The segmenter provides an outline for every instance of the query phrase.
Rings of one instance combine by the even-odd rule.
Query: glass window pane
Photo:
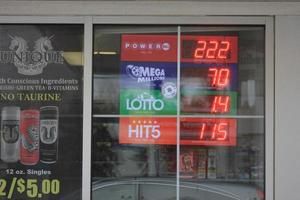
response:
[[[176,169],[177,93],[177,27],[159,26],[96,26],[94,30],[94,59],[93,68],[94,85],[92,151],[93,200],[98,196],[107,199],[114,199],[108,191],[115,189],[116,198],[125,199],[148,199],[151,194],[147,192],[142,192],[144,184],[157,182],[159,183],[165,179],[176,183]],[[125,193],[124,185],[118,184],[125,180],[128,185],[137,184],[136,191],[131,195]],[[166,187],[169,195],[176,196],[176,189]],[[96,187],[108,183],[107,189]]]
[[[223,199],[263,199],[264,189],[264,171],[265,161],[264,140],[265,136],[264,121],[264,27],[245,26],[241,27],[228,26],[226,27],[183,27],[181,35],[181,65],[180,94],[181,98],[180,135],[180,199],[204,199],[208,200]],[[193,183],[195,190],[183,187],[187,183]]]
[[[149,114],[176,115],[176,92],[172,86],[176,87],[177,73],[177,37],[176,28],[167,26],[159,27],[150,27],[141,26],[136,27],[124,26],[125,27],[96,26],[95,31],[93,65],[94,76],[93,111],[94,114],[149,115]],[[169,95],[161,92],[162,87],[172,89]]]
[[[93,182],[101,185],[106,182],[114,186],[125,179],[129,184],[137,184],[135,199],[143,199],[225,199],[263,199],[264,193],[265,159],[264,142],[265,138],[264,117],[264,73],[265,69],[264,26],[183,26],[180,38],[177,37],[177,27],[143,26],[94,26],[94,79],[92,167]],[[180,69],[177,64],[177,44],[180,40]],[[181,131],[179,144],[176,137],[177,129]],[[176,182],[177,171],[180,175],[180,183]],[[177,146],[180,145],[180,151],[177,158]],[[175,196],[178,187],[180,196]]]
[[[116,182],[112,184],[106,182],[102,183],[100,182],[96,182],[93,184],[93,188],[92,199],[97,200],[102,200],[103,198],[113,200],[127,199],[130,200],[138,200],[137,195],[136,197],[137,191],[137,185],[133,183],[123,183],[121,180],[120,182]]]
[[[181,78],[180,82],[181,92],[181,114],[202,114],[247,115],[264,115],[264,50],[264,27],[246,27],[203,27],[199,28],[191,27],[185,27],[182,29],[181,42]]]
[[[159,200],[163,200],[176,199],[176,182],[174,179],[173,181],[169,179],[163,179],[159,180],[150,180],[147,182],[142,182],[139,184],[140,190],[139,199],[149,200],[152,199]]]

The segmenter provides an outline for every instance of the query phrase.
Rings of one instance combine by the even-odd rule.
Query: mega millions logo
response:
[[[135,80],[139,83],[143,83],[148,82],[165,80],[165,70],[158,67],[150,67],[138,66],[130,64],[126,66],[126,72],[131,78]]]
[[[31,51],[29,50],[29,46],[27,41],[21,37],[9,35],[9,37],[11,40],[9,48],[10,51],[0,51],[0,62],[5,64],[9,63],[14,64],[17,68],[19,73],[25,75],[37,75],[42,73],[44,68],[50,63],[63,64],[64,62],[63,55],[63,51],[57,51],[53,50],[51,39],[53,39],[54,35],[49,37],[42,37],[38,39],[34,42],[33,50]]]

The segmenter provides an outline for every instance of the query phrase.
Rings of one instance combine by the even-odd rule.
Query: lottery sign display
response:
[[[119,142],[122,144],[176,144],[176,118],[149,117],[128,117],[120,119]]]
[[[181,113],[192,113],[190,112],[201,114],[201,113],[216,114],[236,114],[236,105],[232,105],[232,102],[236,102],[237,84],[237,36],[182,36],[181,40],[182,48],[181,61],[182,59],[181,70],[181,88],[183,92],[181,94],[181,100],[184,101],[181,108]],[[202,101],[207,97],[204,104],[200,104],[205,107],[209,105],[209,109],[204,109],[199,107],[199,101]],[[204,93],[211,91],[216,91],[212,96],[211,92],[208,96],[203,95],[199,98],[199,93]],[[218,107],[223,109],[216,110]],[[186,101],[189,105],[186,105]]]
[[[121,73],[120,86],[121,90],[120,97],[120,115],[174,115],[177,111],[177,56],[177,37],[168,35],[122,35],[121,60]]]
[[[181,80],[180,84],[181,90],[181,113],[194,115],[199,114],[222,115],[235,115],[237,112],[237,82],[238,73],[237,58],[238,36],[216,36],[206,35],[190,36],[181,36],[181,44],[182,48],[181,55]],[[218,118],[181,118],[181,125],[180,130],[181,144],[188,145],[221,146],[236,146],[236,134],[237,124],[236,119]]]
[[[120,69],[121,73],[120,84],[120,115],[158,116],[163,115],[177,115],[177,109],[180,109],[180,113],[186,115],[202,115],[200,114],[212,115],[212,118],[202,118],[197,121],[197,118],[191,118],[181,119],[180,128],[181,144],[188,145],[219,146],[232,146],[236,145],[236,119],[231,119],[221,118],[217,120],[213,119],[215,115],[237,115],[238,64],[238,36],[186,35],[180,36],[181,48],[180,79],[180,94],[177,94],[177,37],[172,35],[122,35],[121,54],[121,62]],[[120,122],[120,143],[147,144],[177,144],[174,138],[153,140],[147,137],[142,139],[138,138],[133,139],[132,132],[141,132],[143,128],[135,130],[129,127],[133,126],[128,118],[124,116]],[[163,126],[163,120],[154,120],[159,126]],[[180,95],[180,108],[177,107],[177,95]],[[169,129],[175,137],[177,133],[175,127],[174,130]],[[195,136],[185,139],[191,132]],[[146,135],[150,134],[151,130],[146,128]],[[147,119],[144,123],[135,126],[147,125]],[[134,122],[143,121],[135,118]],[[171,134],[162,132],[170,136]]]
[[[182,145],[194,145],[217,146],[236,146],[236,119],[215,119],[209,118],[211,119],[203,118],[181,118],[180,125],[181,123],[181,132],[180,136]]]
[[[197,36],[191,35],[193,36],[182,36],[181,39],[182,50],[181,59],[182,62],[187,62],[208,63],[237,63],[237,36],[221,36],[201,35]]]

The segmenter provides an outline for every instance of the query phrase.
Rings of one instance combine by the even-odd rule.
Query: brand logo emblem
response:
[[[140,42],[142,43],[134,42],[127,42],[124,44],[124,48],[126,49],[141,50],[159,50],[168,51],[172,48],[171,47],[170,43],[166,42],[152,43],[146,43]]]
[[[176,125],[177,121],[176,118],[150,117],[122,117],[119,122],[119,140],[120,144],[176,144],[176,131],[177,127]]]
[[[164,69],[159,68],[155,67],[148,67],[131,65],[127,65],[126,68],[126,72],[132,79],[136,79],[138,83],[150,82],[152,81],[165,80],[165,73]]]
[[[7,143],[14,143],[18,141],[19,137],[19,126],[17,125],[17,121],[4,121],[4,124],[2,126],[2,134],[3,140]]]
[[[170,99],[175,97],[177,93],[177,89],[176,84],[175,84],[171,82],[167,82],[163,84],[161,90],[163,97],[167,99]]]
[[[32,152],[38,149],[39,147],[39,136],[38,127],[33,125],[27,128],[28,137],[26,137],[23,133],[22,138],[22,140],[23,148],[27,150],[28,152]]]
[[[46,66],[51,63],[63,64],[64,61],[63,56],[63,51],[54,51],[52,46],[51,39],[55,36],[46,37],[42,37],[35,41],[34,44],[33,51],[29,51],[28,42],[21,37],[9,35],[11,42],[9,48],[12,51],[0,51],[0,63],[11,63],[15,65],[18,69],[18,73],[25,75],[36,75],[41,74]]]
[[[40,120],[40,138],[43,143],[48,144],[52,144],[56,142],[57,140],[58,132],[57,128],[58,122],[57,120]]]
[[[159,139],[161,134],[160,127],[160,125],[157,125],[157,121],[135,121],[135,120],[132,122],[133,123],[128,125],[128,138],[132,138],[149,139],[147,138]]]
[[[152,110],[159,111],[163,109],[164,107],[164,103],[162,100],[158,99],[156,99],[151,95],[145,92],[144,93],[135,98],[131,100],[130,99],[126,99],[126,109],[129,110],[135,110],[133,111],[142,110],[146,110],[150,111]]]

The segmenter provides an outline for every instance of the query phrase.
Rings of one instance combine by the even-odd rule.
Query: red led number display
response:
[[[197,88],[203,90],[209,90],[213,89],[218,90],[227,90],[231,87],[232,87],[234,83],[232,83],[232,76],[234,72],[232,72],[230,67],[221,66],[215,67],[217,66],[210,66],[208,67],[187,67],[182,69],[181,72],[181,83],[183,86],[188,85],[189,88],[194,87],[192,88]]]
[[[187,62],[220,63],[237,63],[237,36],[182,36],[181,42],[182,46],[182,62]]]
[[[214,68],[209,68],[208,73],[209,73],[208,75],[211,79],[211,87],[214,88],[223,88],[228,86],[230,81],[230,70],[227,68],[220,68],[212,67]]]
[[[228,128],[229,124],[226,122],[222,122],[218,123],[214,123],[212,127],[212,132],[211,130],[210,134],[207,134],[207,130],[208,126],[206,123],[202,123],[199,132],[199,139],[202,140],[206,139],[211,140],[216,140],[223,141],[228,139]]]
[[[182,106],[181,109],[183,112],[194,113],[199,113],[220,114],[228,114],[232,112],[231,108],[232,100],[230,95],[193,95],[191,96],[184,96],[181,98],[182,102]]]
[[[198,58],[203,59],[203,58],[212,59],[217,59],[215,58],[222,59],[227,59],[228,57],[228,51],[230,47],[230,42],[228,41],[209,41],[199,40],[198,42],[197,40],[198,48],[195,49],[194,54],[194,58]]]
[[[236,119],[218,119],[196,118],[185,118],[181,120],[181,126],[180,130],[181,130],[180,136],[181,140],[181,144],[190,145],[203,145],[226,146],[232,146],[236,145]]]
[[[211,113],[226,113],[230,112],[230,96],[214,96],[214,98],[211,108]]]

